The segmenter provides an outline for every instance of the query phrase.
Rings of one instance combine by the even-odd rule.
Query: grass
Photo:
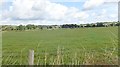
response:
[[[89,28],[71,29],[63,29],[49,30],[45,30],[27,31],[19,31],[3,32],[2,38],[3,40],[2,46],[3,52],[2,50],[3,56],[2,64],[17,64],[21,65],[28,64],[28,55],[29,49],[34,49],[35,53],[35,64],[41,65],[44,64],[58,65],[61,64],[77,64],[75,65],[82,64],[117,64],[117,56],[118,38],[118,27],[103,27],[99,28]]]
[[[0,30],[0,65],[1,67],[2,59],[2,32]]]

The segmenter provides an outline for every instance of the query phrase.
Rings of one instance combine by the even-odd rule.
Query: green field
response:
[[[28,53],[30,49],[34,49],[35,53],[35,59],[34,63],[37,64],[52,64],[50,65],[59,64],[117,64],[118,60],[117,62],[118,57],[117,56],[118,38],[118,27],[100,27],[96,28],[88,28],[70,29],[62,29],[48,30],[44,30],[26,31],[11,31],[3,32],[2,35],[2,49],[3,57],[2,64],[16,64],[21,65],[19,64],[25,65],[23,64],[28,64]]]
[[[2,59],[2,32],[0,30],[0,65],[1,67]]]

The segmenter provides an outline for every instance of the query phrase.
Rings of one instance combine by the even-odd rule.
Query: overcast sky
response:
[[[28,24],[43,25],[65,24],[75,24],[92,23],[108,21],[117,21],[118,19],[118,0],[0,0],[0,24],[5,25],[5,24],[14,25],[24,24],[24,25]]]

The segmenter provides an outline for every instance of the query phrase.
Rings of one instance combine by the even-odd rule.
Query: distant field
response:
[[[29,49],[34,49],[35,53],[35,64],[52,64],[50,65],[57,64],[117,64],[118,60],[117,62],[118,56],[117,58],[118,32],[118,27],[100,27],[96,28],[88,28],[70,29],[63,29],[49,30],[45,30],[27,31],[17,31],[3,32],[2,35],[3,43],[2,41],[3,57],[2,64],[28,64],[28,55]]]

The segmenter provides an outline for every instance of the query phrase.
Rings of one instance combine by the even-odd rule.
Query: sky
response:
[[[28,24],[43,25],[53,25],[70,24],[84,24],[88,23],[105,22],[118,21],[118,1],[120,0],[0,0],[0,25],[20,25],[20,24],[24,25]]]

